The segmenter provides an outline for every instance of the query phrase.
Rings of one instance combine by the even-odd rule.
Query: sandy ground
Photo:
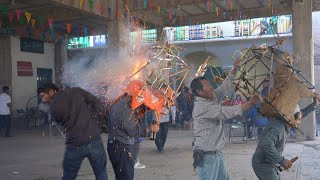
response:
[[[7,139],[0,136],[0,180],[45,180],[49,179],[55,180],[60,178],[62,172],[61,165],[64,149],[64,145],[63,138],[59,136],[52,137],[44,136],[41,130],[27,130],[23,131],[16,131],[14,137]],[[192,130],[174,130],[170,129],[167,142],[164,153],[157,152],[153,141],[147,140],[142,142],[140,157],[140,162],[146,165],[146,169],[135,170],[135,179],[140,180],[197,180],[197,175],[192,166],[193,161],[192,156]],[[287,143],[284,154],[288,159],[299,155],[299,159],[290,170],[282,173],[282,179],[287,180],[292,180],[296,179],[301,180],[320,180],[320,141],[312,141],[301,143]],[[251,166],[251,158],[258,141],[254,140],[246,144],[235,144],[228,142],[223,150],[230,178],[236,180],[253,180],[257,179],[255,176]],[[87,159],[82,164],[77,180],[89,180],[94,179],[93,173]],[[108,164],[108,175],[111,180],[115,179],[110,161]],[[108,136],[103,135],[105,143]]]

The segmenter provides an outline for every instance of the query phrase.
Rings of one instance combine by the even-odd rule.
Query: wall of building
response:
[[[33,96],[37,95],[37,68],[45,68],[52,69],[53,75],[53,82],[55,79],[55,72],[54,74],[55,67],[54,58],[55,54],[54,48],[54,44],[44,43],[44,54],[33,53],[23,52],[20,51],[20,39],[15,37],[10,36],[11,41],[12,75],[12,93],[13,109],[18,109],[22,108],[24,109],[29,98]],[[32,62],[33,76],[28,77],[22,76],[17,76],[17,61],[23,61]],[[35,106],[36,100],[31,101],[33,107]]]
[[[11,88],[12,69],[11,58],[11,53],[10,40],[10,36],[6,35],[0,35],[0,90],[2,87],[3,86],[8,86]],[[1,94],[1,90],[0,91]]]
[[[193,77],[199,66],[203,63],[209,55],[213,57],[212,61],[214,65],[224,67],[228,66],[232,66],[234,53],[238,50],[242,50],[243,49],[252,47],[253,45],[258,46],[265,44],[269,46],[276,44],[278,38],[271,36],[264,36],[259,38],[257,37],[249,37],[245,40],[243,37],[239,38],[227,38],[211,40],[205,40],[187,41],[182,44],[178,43],[174,43],[174,44],[183,48],[183,49],[180,53],[181,57],[185,58],[187,63],[192,67],[190,71]],[[286,44],[285,42],[284,47],[279,47],[288,52],[292,52],[292,36],[293,35],[289,34],[282,37],[286,39]],[[189,75],[185,82],[185,85],[189,86],[192,80]],[[257,71],[260,72],[265,68],[257,66]],[[197,54],[197,52],[202,53],[202,55],[192,56],[192,54]]]

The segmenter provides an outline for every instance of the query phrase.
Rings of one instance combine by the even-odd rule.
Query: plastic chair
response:
[[[24,128],[27,128],[26,113],[26,111],[22,109],[17,109],[18,120],[19,119],[22,123],[23,121]]]
[[[234,119],[232,119],[232,122],[230,124],[229,139],[230,142],[230,139],[232,143],[237,144],[244,144],[248,142],[248,140],[244,140],[240,142],[237,142],[233,141],[234,136],[235,137],[239,137],[244,138],[245,136],[244,137],[244,132],[242,132],[243,135],[242,136],[238,135],[234,135],[234,132],[232,132],[236,129],[243,129],[243,131],[246,130],[247,132],[247,126],[243,126],[245,125],[239,121],[238,121]],[[245,138],[248,139],[248,137]]]
[[[256,119],[254,124],[253,131],[251,132],[256,132],[258,128],[264,128],[268,123],[268,118],[264,117],[260,117]],[[256,137],[259,137],[258,131],[256,134]]]

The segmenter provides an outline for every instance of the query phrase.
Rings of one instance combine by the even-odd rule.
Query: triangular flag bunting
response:
[[[144,9],[146,9],[147,5],[147,0],[144,0]]]
[[[104,13],[103,12],[103,7],[102,3],[99,3],[98,9],[100,14]]]
[[[33,18],[31,19],[32,27],[34,28],[36,20]]]
[[[52,18],[51,18],[48,19],[49,26],[52,30],[53,20]]]
[[[70,34],[71,30],[71,24],[69,22],[67,25],[67,33]]]
[[[17,19],[19,22],[20,18],[22,11],[19,9],[17,9],[16,12]]]
[[[40,25],[42,24],[44,17],[42,16],[38,16],[38,20]]]
[[[210,11],[212,6],[211,2],[209,1],[207,4],[207,10]]]
[[[18,25],[18,32],[21,36],[22,32],[22,26],[20,25]]]
[[[88,0],[89,2],[90,7],[92,10],[93,6],[93,0]]]
[[[23,16],[21,16],[20,19],[20,24],[23,25],[25,24],[25,20]]]
[[[27,12],[25,12],[25,14],[28,24],[29,24],[31,17],[31,13]]]
[[[85,36],[87,36],[88,30],[88,28],[84,27],[83,30]]]
[[[85,0],[80,0],[80,9],[82,9],[84,1]]]
[[[160,14],[161,10],[160,6],[158,4],[158,9],[157,7],[158,11],[158,14]]]
[[[11,24],[13,21],[14,15],[15,14],[11,12],[9,13],[8,14],[10,22]]]
[[[109,6],[108,8],[108,17],[111,17],[111,10],[112,10]]]
[[[7,6],[6,5],[2,5],[1,8],[1,10],[3,14],[7,14]]]

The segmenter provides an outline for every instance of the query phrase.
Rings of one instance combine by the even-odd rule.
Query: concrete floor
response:
[[[15,137],[7,139],[0,136],[0,180],[55,180],[60,178],[62,172],[61,165],[64,149],[63,138],[59,136],[53,137],[43,136],[43,132],[39,130],[18,131],[14,133]],[[164,153],[160,154],[155,150],[155,146],[153,141],[143,141],[141,148],[140,161],[148,167],[135,171],[135,179],[140,180],[197,180],[197,174],[193,171],[192,162],[193,164],[191,143],[192,141],[192,130],[170,130]],[[287,180],[315,180],[320,179],[320,141],[312,141],[301,143],[287,143],[284,154],[288,158],[299,156],[300,158],[290,170],[282,173],[282,179]],[[258,141],[252,141],[246,144],[233,144],[229,142],[223,150],[229,174],[231,180],[253,180],[257,179],[254,174],[251,165],[251,158]],[[85,160],[82,165],[77,179],[82,180],[89,180],[94,179],[93,173],[87,160]],[[115,179],[110,162],[108,162],[108,175],[111,180]],[[103,135],[103,139],[106,140],[106,135]]]

